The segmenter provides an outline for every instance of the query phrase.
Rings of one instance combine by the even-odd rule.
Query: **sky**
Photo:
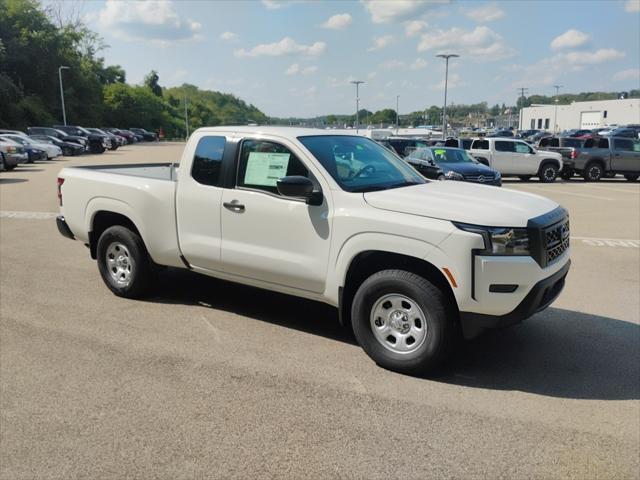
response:
[[[562,85],[561,92],[618,91],[640,88],[640,0],[524,1],[401,0],[317,1],[312,0],[192,1],[188,0],[92,1],[82,3],[82,14],[88,26],[99,33],[109,47],[102,52],[108,64],[118,64],[126,69],[128,83],[140,83],[149,70],[156,69],[162,86],[175,86],[183,83],[234,94],[274,117],[309,117],[333,113],[346,114],[355,111],[355,86],[348,82],[360,79],[360,107],[373,111],[395,107],[398,94],[400,114],[442,104],[444,92],[444,61],[435,55],[443,52],[461,55],[449,64],[448,103],[515,103],[520,87],[528,88],[528,94],[553,95],[555,84]]]

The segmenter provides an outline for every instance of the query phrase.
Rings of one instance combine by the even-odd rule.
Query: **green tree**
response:
[[[156,71],[152,70],[149,74],[145,76],[143,84],[150,89],[155,96],[162,97],[163,93],[162,87],[158,84],[159,77]]]

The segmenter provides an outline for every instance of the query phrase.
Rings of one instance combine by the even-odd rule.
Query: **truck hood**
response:
[[[407,214],[485,226],[526,227],[528,219],[545,214],[559,206],[553,201],[537,195],[496,187],[477,185],[465,182],[447,181],[432,181],[424,184],[380,191],[363,193],[365,201],[374,208]]]

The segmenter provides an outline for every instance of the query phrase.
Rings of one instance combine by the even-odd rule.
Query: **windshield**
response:
[[[433,148],[432,151],[434,159],[436,163],[477,163],[477,161],[470,156],[465,150],[459,149],[447,149]]]
[[[368,138],[356,136],[335,136],[323,135],[298,137],[299,141],[311,152],[340,186],[344,190],[350,192],[363,192],[395,188],[412,185],[427,183],[415,170],[397,156],[385,148]]]

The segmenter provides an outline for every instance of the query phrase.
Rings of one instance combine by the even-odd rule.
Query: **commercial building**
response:
[[[575,102],[568,105],[536,105],[522,109],[520,116],[520,130],[537,129],[551,131],[562,131],[568,129],[591,129],[611,125],[640,124],[640,99],[621,99],[597,101]]]

